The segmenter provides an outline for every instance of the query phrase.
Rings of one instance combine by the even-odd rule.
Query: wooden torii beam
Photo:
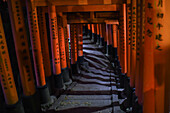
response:
[[[31,0],[35,5],[36,6],[48,6],[48,2],[49,2],[54,5],[57,6],[61,6],[76,5],[100,5],[111,4],[109,5],[114,4],[122,4],[124,0]]]

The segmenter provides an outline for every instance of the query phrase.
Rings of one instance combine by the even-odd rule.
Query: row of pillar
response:
[[[8,52],[8,48],[2,19],[0,14],[0,38],[1,42],[0,49],[0,55],[1,59],[0,66],[0,80],[7,109],[6,110],[7,113],[37,113],[41,111],[41,108],[44,109],[50,105],[55,101],[55,97],[50,96],[55,90],[65,89],[65,86],[69,86],[72,82],[73,75],[78,73],[79,66],[83,61],[83,24],[67,24],[67,16],[60,13],[56,13],[55,6],[51,4],[47,7],[36,7],[30,0],[26,0],[27,19],[29,28],[27,28],[24,17],[23,12],[22,4],[20,0],[8,0],[8,8],[13,36],[18,65],[22,88],[22,95],[21,99],[18,95],[17,88],[15,84],[14,78],[13,71],[10,60],[10,56]],[[69,38],[71,43],[71,49],[69,46]],[[31,48],[29,45],[29,39],[31,43]],[[32,63],[31,56],[34,58]],[[29,31],[29,35],[27,34],[27,30]],[[30,47],[32,53],[30,53]]]
[[[127,111],[132,107],[132,113],[167,113],[170,111],[169,108],[169,96],[169,79],[170,81],[168,67],[170,64],[169,55],[169,48],[170,44],[168,30],[169,32],[169,17],[168,12],[170,9],[168,6],[169,1],[165,0],[127,0],[127,3],[125,3],[121,6],[119,22],[119,25],[111,25],[106,23],[98,24],[89,24],[88,26],[89,32],[93,42],[100,47],[104,46],[103,47],[104,52],[113,63],[114,61],[115,73],[119,75],[118,84],[119,88],[124,88],[123,92],[120,93],[119,98],[126,98],[120,106],[122,110]]]
[[[133,113],[169,113],[170,109],[169,108],[170,103],[169,94],[170,89],[169,88],[169,72],[168,67],[170,64],[169,55],[169,48],[170,44],[169,37],[169,16],[168,12],[170,9],[168,5],[169,1],[165,0],[127,0],[127,3],[123,3],[120,13],[119,23],[118,42],[118,61],[114,62],[120,71],[118,71],[120,87],[125,89],[121,93],[121,98],[125,98],[122,95],[125,95],[126,99],[121,105],[121,110],[127,111],[130,107],[134,108],[132,110]],[[120,62],[120,65],[117,65],[118,63],[115,62]]]

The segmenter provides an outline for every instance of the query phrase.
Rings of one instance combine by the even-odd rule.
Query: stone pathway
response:
[[[83,43],[84,59],[84,65],[81,65],[80,70],[81,68],[80,74],[78,75],[74,75],[75,80],[74,81],[71,85],[57,100],[54,104],[47,112],[48,113],[124,113],[120,110],[119,103],[119,102],[117,94],[117,90],[115,80],[116,75],[115,75],[112,67],[111,64],[107,58],[96,45],[91,43],[91,42],[88,38],[84,37]]]

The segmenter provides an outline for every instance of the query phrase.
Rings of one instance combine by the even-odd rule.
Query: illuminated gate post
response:
[[[113,39],[112,42],[113,40],[112,45],[113,50],[112,48],[113,53],[113,57],[114,61],[117,59],[117,38],[118,38],[117,34],[118,32],[118,28],[116,27],[119,27],[115,24],[113,24],[112,27],[112,31],[113,35],[112,36]]]
[[[0,65],[0,80],[4,96],[5,102],[7,106],[7,110],[6,111],[10,113],[25,113],[24,110],[21,100],[19,100],[16,88],[14,79],[12,69],[10,60],[9,56],[8,49],[5,36],[4,32],[3,25],[1,17],[1,13],[0,16],[0,26],[1,24],[0,29],[0,56],[1,60]]]
[[[112,37],[111,24],[108,24],[106,29],[106,33],[108,37],[107,40],[107,50],[106,55],[110,58],[112,58]]]
[[[87,24],[88,28],[88,35],[92,34],[91,33],[91,25],[89,24]]]
[[[104,46],[104,42],[103,29],[103,24],[100,24],[100,43],[99,47],[103,48]]]
[[[42,106],[46,106],[47,105],[53,103],[53,100],[50,96],[49,90],[46,84],[45,75],[44,67],[43,63],[43,59],[42,54],[40,38],[38,22],[37,13],[37,9],[34,5],[34,3],[30,3],[32,2],[30,0],[26,0],[28,21],[29,27],[30,36],[32,49],[34,65],[36,78],[36,81],[40,96],[40,102]]]
[[[77,29],[76,24],[70,24],[70,34],[71,48],[71,62],[72,72],[73,74],[77,74],[78,72],[77,56],[77,38],[76,40],[77,36]]]
[[[93,39],[94,43],[95,45],[97,41],[97,24],[94,24],[94,41]]]
[[[47,7],[39,7],[37,8],[38,18],[39,29],[40,35],[41,47],[42,51],[43,61],[45,74],[48,87],[49,87],[50,92],[52,92],[52,86],[53,88],[52,84],[53,86],[52,81],[52,73],[50,61],[49,47],[48,42],[47,34],[46,21],[45,15],[46,11],[45,12],[46,8]]]
[[[84,58],[83,53],[83,31],[82,24],[78,24],[77,27],[77,40],[78,54],[78,63],[81,64],[85,61],[84,60],[83,56]]]
[[[69,46],[69,31],[67,23],[67,16],[65,15],[63,15],[63,26],[64,30],[65,44],[66,54],[67,62],[67,66],[69,69],[69,74],[71,77],[71,68],[70,59]]]
[[[64,34],[63,23],[62,14],[59,14],[58,18],[57,19],[58,23],[57,21],[58,25],[58,32],[59,36],[58,34],[59,39],[60,53],[60,59],[62,71],[63,80],[65,85],[69,85],[73,82],[72,81],[69,76],[69,70],[67,66],[66,52],[65,43]]]
[[[50,4],[48,7],[49,19],[50,34],[51,42],[52,55],[53,67],[53,72],[55,83],[55,87],[58,88],[63,88],[66,86],[63,83],[63,78],[61,72],[60,56],[59,44],[58,33],[57,19],[56,10],[55,6]]]
[[[94,42],[95,33],[94,30],[94,24],[91,24],[92,34],[91,41]]]
[[[20,75],[23,91],[23,101],[25,109],[25,112],[30,112],[35,113],[40,111],[40,105],[38,96],[36,92],[35,85],[35,81],[33,76],[33,72],[32,68],[30,55],[29,52],[28,40],[26,32],[26,27],[24,23],[24,18],[22,10],[22,8],[20,0],[8,0],[8,4],[10,17],[11,21],[13,35],[15,46],[15,47],[17,58],[19,69]]]
[[[89,30],[90,35],[90,39],[91,41],[93,36],[92,31],[92,24],[90,24],[90,32]]]
[[[144,68],[143,89],[143,98],[144,96],[143,105],[143,111],[146,113],[167,113],[170,111],[169,108],[169,90],[170,92],[169,81],[170,79],[169,74],[170,74],[168,66],[170,65],[170,47],[169,34],[170,30],[169,29],[170,23],[169,21],[170,17],[169,13],[170,9],[169,5],[170,1],[164,0],[145,0],[145,21],[145,27],[146,25],[145,31],[144,54]]]
[[[100,26],[101,25],[97,24],[97,40],[96,45],[99,45],[100,43]]]

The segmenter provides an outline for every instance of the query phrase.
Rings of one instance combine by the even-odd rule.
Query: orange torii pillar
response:
[[[95,33],[94,28],[94,24],[91,24],[91,32],[92,30],[91,34],[92,32],[91,37],[91,41],[94,42]]]
[[[104,38],[104,48],[103,53],[106,54],[107,46],[107,38],[108,36],[106,30],[107,25],[105,24],[106,23],[102,24],[102,29],[103,29],[102,33]]]
[[[38,18],[39,29],[40,35],[41,47],[42,51],[43,61],[45,74],[46,78],[47,84],[50,90],[51,90],[53,86],[52,85],[52,76],[51,76],[52,74],[50,60],[49,48],[47,35],[46,20],[45,16],[46,10],[45,8],[47,7],[39,7],[37,8]]]
[[[67,16],[65,15],[63,15],[63,26],[64,32],[65,42],[66,56],[67,62],[67,66],[69,69],[69,74],[71,77],[71,66],[70,59],[69,46],[69,39],[70,35],[69,37],[69,31],[67,23]]]
[[[169,28],[170,24],[169,20],[170,16],[169,17],[170,6],[169,8],[170,1],[164,0],[145,0],[145,21],[145,27],[146,25],[145,32],[144,53],[144,67],[143,88],[143,112],[146,113],[169,113],[169,102],[170,96],[169,98],[170,84],[170,76],[169,78],[170,73],[169,69],[170,61],[170,43],[169,38],[170,40],[169,33]]]
[[[130,55],[131,53],[130,66],[131,70],[129,71],[131,72],[130,75],[131,75],[130,78],[130,85],[132,88],[135,87],[135,79],[136,65],[136,36],[137,38],[136,29],[137,29],[136,22],[136,11],[137,5],[136,7],[137,3],[136,1],[138,0],[132,0],[131,4],[132,2],[132,24],[131,28],[132,26],[131,31],[132,35],[131,42],[131,51]]]
[[[106,57],[107,55],[110,59],[112,56],[112,33],[111,24],[106,24],[106,31],[107,41],[107,45],[106,49],[107,47],[106,52]]]
[[[91,33],[91,25],[89,24],[87,24],[88,28],[88,35],[92,34]]]
[[[97,24],[97,40],[96,45],[99,45],[100,43],[100,26],[101,25]]]
[[[100,43],[99,47],[103,48],[104,46],[104,42],[103,29],[103,24],[99,24],[100,28]]]
[[[141,24],[140,35],[140,57],[139,57],[141,62],[140,63],[139,67],[140,66],[139,81],[138,97],[138,101],[139,105],[143,105],[143,84],[144,70],[144,61],[143,63],[144,59],[144,45],[145,31],[145,0],[141,0],[140,3],[141,1],[140,5],[141,3],[141,9],[140,7],[141,11],[140,9],[141,16],[140,20]]]
[[[45,106],[47,104],[51,104],[52,102],[52,100],[50,96],[49,90],[46,84],[45,77],[45,73],[44,69],[43,60],[41,49],[41,45],[40,38],[38,22],[37,13],[37,8],[28,0],[26,1],[27,9],[28,20],[30,36],[32,48],[33,58],[35,71],[37,87],[38,87],[40,95],[40,104],[41,102],[42,106]]]
[[[32,68],[31,60],[29,52],[28,39],[26,31],[26,27],[24,22],[24,18],[22,9],[21,2],[20,0],[8,0],[9,13],[10,15],[11,24],[15,46],[15,47],[17,58],[19,69],[21,81],[22,86],[23,90],[23,101],[25,109],[25,112],[31,112],[35,113],[40,111],[40,104],[36,101],[39,101],[38,95],[37,94],[39,93],[36,93],[34,76]]]
[[[81,64],[84,62],[83,48],[83,28],[82,24],[78,24],[77,27],[77,43],[78,57],[78,63]]]
[[[113,38],[112,41],[113,41],[112,44],[113,57],[114,61],[117,60],[117,46],[118,48],[117,44],[118,32],[118,26],[115,24],[113,24],[112,27],[112,34],[113,32],[112,37]]]
[[[91,41],[93,36],[92,31],[92,24],[90,24],[90,28],[89,32],[90,36],[90,39]]]
[[[127,76],[130,77],[130,70],[131,70],[130,66],[131,52],[131,45],[132,41],[131,43],[132,34],[131,30],[132,22],[132,18],[131,7],[132,9],[131,4],[131,0],[128,0],[127,3],[127,34],[126,39],[127,53]]]
[[[78,57],[77,52],[77,25],[75,24],[70,24],[70,34],[71,48],[71,64],[72,72],[73,74],[77,74],[78,72],[77,55]]]
[[[136,10],[137,10],[136,13],[137,11],[136,20],[137,18],[136,23],[137,28],[136,31],[136,37],[137,35],[136,40],[136,64],[135,81],[135,94],[138,98],[138,101],[134,102],[133,111],[142,111],[142,92],[143,88],[142,90],[143,84],[143,74],[144,64],[143,66],[144,58],[144,42],[143,38],[144,34],[144,21],[143,17],[145,10],[144,12],[143,2],[145,1],[141,0],[137,0],[137,6],[138,6]]]
[[[135,94],[138,98],[139,94],[139,86],[142,79],[139,77],[142,76],[143,78],[143,66],[141,64],[143,63],[144,59],[141,59],[143,54],[142,53],[142,42],[143,44],[142,39],[142,27],[144,27],[142,21],[143,17],[142,19],[142,14],[144,14],[140,11],[142,11],[141,7],[142,9],[142,5],[141,0],[137,0],[137,6],[136,13],[137,11],[136,16],[136,27],[137,25],[136,34],[136,65],[135,80]],[[139,104],[138,103],[137,101],[135,105]]]
[[[50,33],[51,43],[52,55],[53,71],[54,79],[55,83],[55,87],[61,89],[59,88],[64,88],[65,86],[64,84],[62,75],[61,70],[60,54],[59,46],[58,31],[57,21],[57,17],[55,5],[51,5],[51,3],[48,7],[49,21]]]
[[[127,72],[127,58],[126,54],[127,56],[126,49],[126,3],[123,3],[121,7],[120,16],[121,14],[120,21],[120,35],[119,39],[120,38],[118,42],[120,43],[119,47],[120,49],[120,53],[119,51],[120,57],[120,67],[122,67],[118,69],[118,73],[120,76],[120,86],[121,88],[125,87],[124,81],[126,76],[125,76]]]
[[[63,22],[62,14],[60,13],[57,19],[58,20],[57,24],[58,22],[58,33],[59,39],[60,53],[60,59],[62,71],[63,80],[65,85],[69,85],[73,82],[72,81],[69,76],[69,70],[67,66],[66,52],[65,43],[64,33]]]
[[[22,103],[19,99],[18,96],[16,88],[14,79],[12,69],[10,60],[9,56],[8,49],[5,36],[4,32],[3,25],[1,17],[1,13],[0,15],[0,43],[1,41],[0,46],[0,56],[1,60],[0,65],[0,80],[4,96],[5,102],[5,103],[7,106],[6,112],[11,113],[25,113],[24,110]]]
[[[93,43],[96,44],[97,42],[97,24],[93,24],[94,26],[94,38]]]

